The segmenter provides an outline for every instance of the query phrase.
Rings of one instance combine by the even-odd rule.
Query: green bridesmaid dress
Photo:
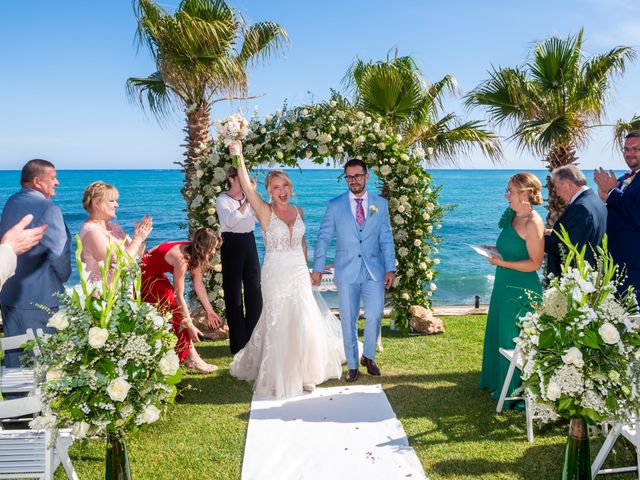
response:
[[[534,298],[542,294],[542,288],[537,272],[522,272],[497,266],[488,313],[484,343],[482,370],[478,387],[490,391],[493,399],[498,401],[509,365],[508,361],[499,352],[499,348],[514,349],[515,345],[513,339],[519,335],[518,319],[531,309],[529,293],[534,292]],[[504,213],[498,225],[502,230],[496,242],[497,248],[505,261],[521,261],[529,258],[525,242],[512,227],[512,220],[516,212],[509,208]],[[511,397],[512,391],[521,384],[520,373],[516,368],[507,395]],[[505,408],[512,408],[511,402],[505,402]]]

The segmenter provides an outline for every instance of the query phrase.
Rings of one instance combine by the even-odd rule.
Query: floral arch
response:
[[[439,236],[434,232],[440,228],[444,210],[437,200],[441,187],[433,185],[431,175],[424,170],[425,151],[418,147],[408,148],[402,145],[402,137],[383,127],[380,119],[339,102],[330,102],[299,107],[276,112],[261,120],[255,115],[249,123],[249,133],[243,146],[248,166],[269,165],[298,166],[298,159],[307,158],[318,164],[330,162],[340,166],[347,158],[359,157],[365,161],[377,178],[383,195],[388,199],[391,221],[395,240],[397,264],[396,284],[391,293],[394,309],[393,316],[400,326],[408,326],[409,315],[408,310],[411,305],[430,306],[433,293],[436,288],[435,282]],[[215,141],[210,145],[202,145],[202,155],[196,165],[195,179],[191,185],[188,209],[191,229],[203,226],[218,228],[218,218],[215,209],[216,196],[225,189],[225,167],[232,162],[221,141]],[[223,308],[220,267],[218,263],[209,282],[210,297],[218,308]]]

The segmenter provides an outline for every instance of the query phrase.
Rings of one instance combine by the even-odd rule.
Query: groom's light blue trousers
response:
[[[385,292],[383,280],[374,281],[369,274],[365,266],[363,264],[359,277],[352,283],[341,282],[336,285],[338,291],[340,316],[346,358],[349,369],[357,369],[359,360],[358,349],[357,323],[362,299],[364,306],[365,321],[363,355],[370,359],[374,360],[377,340],[380,329],[381,318],[383,313]]]

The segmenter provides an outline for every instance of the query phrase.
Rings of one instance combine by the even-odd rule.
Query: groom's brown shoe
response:
[[[379,367],[378,367],[374,361],[364,356],[362,356],[361,363],[367,369],[367,373],[374,376],[380,376],[381,374]]]
[[[359,375],[359,371],[356,367],[356,369],[349,369],[345,377],[345,381],[348,383],[352,383],[356,381],[358,379]]]

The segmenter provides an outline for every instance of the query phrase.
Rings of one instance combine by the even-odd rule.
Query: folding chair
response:
[[[13,368],[7,368],[0,366],[0,394],[11,393],[31,394],[35,392],[36,388],[34,374],[34,370],[30,368],[17,367]],[[20,349],[25,343],[36,339],[33,330],[29,329],[25,334],[0,338],[0,349],[4,352],[12,350]]]
[[[4,430],[0,428],[0,479],[31,478],[46,480],[52,480],[55,471],[61,462],[69,480],[79,480],[68,455],[68,449],[73,440],[68,430],[59,432],[54,443],[52,440],[52,433],[50,429],[36,430]],[[0,401],[0,419],[20,417],[36,414],[41,411],[42,407],[39,396],[35,395],[18,399]]]
[[[531,416],[531,409],[530,400],[526,397],[516,396],[518,397],[507,397],[507,393],[516,368],[522,371],[523,365],[522,357],[520,347],[518,346],[514,349],[499,348],[499,353],[505,357],[509,362],[509,367],[503,385],[497,406],[496,411],[498,413],[502,412],[505,400],[511,401],[524,400],[525,406],[526,429],[528,442],[533,442],[534,435],[533,432],[533,424]]]
[[[592,472],[592,479],[595,479],[597,475],[628,472],[636,472],[636,476],[640,479],[640,422],[637,415],[627,423],[618,423],[614,424],[606,438],[593,463],[591,468]],[[605,469],[601,468],[612,449],[615,443],[620,436],[627,439],[635,447],[636,459],[636,466],[620,467]]]

